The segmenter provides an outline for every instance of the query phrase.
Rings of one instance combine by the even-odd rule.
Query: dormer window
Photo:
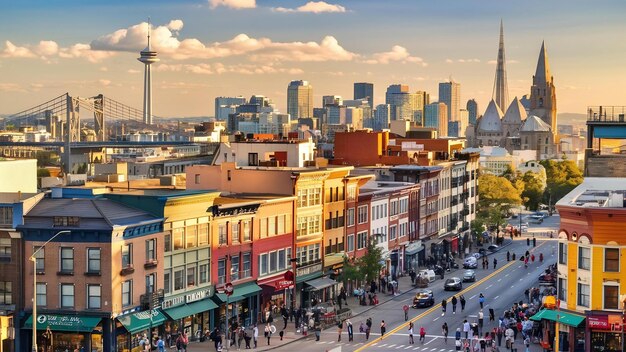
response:
[[[79,217],[69,216],[54,216],[53,219],[53,226],[56,227],[64,227],[75,226],[79,226]]]

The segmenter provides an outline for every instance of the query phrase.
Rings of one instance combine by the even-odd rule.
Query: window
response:
[[[354,200],[356,197],[356,186],[349,186],[348,189],[348,200]]]
[[[203,284],[208,282],[209,280],[209,267],[208,263],[204,263],[199,265],[199,284]]]
[[[63,216],[54,216],[53,219],[53,227],[58,227],[79,226],[79,217]]]
[[[10,260],[11,258],[11,238],[0,238],[0,259],[6,259]]]
[[[317,205],[321,205],[321,187],[315,187],[317,188],[299,189],[297,193],[298,198],[297,203],[298,201],[298,207],[305,207]]]
[[[122,263],[122,268],[124,268],[128,267],[132,265],[132,244],[127,244],[122,246],[122,251],[121,255]]]
[[[259,267],[260,275],[264,275],[268,273],[268,254],[266,253],[259,255]]]
[[[153,274],[146,275],[145,280],[145,286],[146,284],[145,291],[147,293],[151,293],[155,292],[155,286],[156,274],[153,273]]]
[[[88,298],[87,301],[88,309],[100,309],[101,307],[101,286],[99,285],[94,285],[90,284],[88,285],[87,286],[87,294]]]
[[[268,221],[268,235],[271,236],[276,235],[276,217],[272,216],[267,219]]]
[[[187,286],[190,287],[194,286],[196,283],[196,271],[195,262],[194,264],[190,264],[187,268]]]
[[[218,262],[218,268],[217,272],[218,278],[218,284],[225,284],[226,282],[226,260],[224,259],[220,259]]]
[[[171,252],[172,250],[172,245],[171,241],[172,237],[171,234],[167,233],[164,237],[164,252]]]
[[[36,289],[37,297],[37,306],[41,306],[43,307],[47,306],[47,284],[45,283],[37,283]]]
[[[250,241],[252,240],[251,233],[251,220],[246,220],[242,222],[243,241],[245,242]]]
[[[585,247],[579,247],[578,264],[578,268],[581,269],[589,270],[590,268],[590,249]]]
[[[617,248],[606,248],[605,250],[605,254],[604,271],[609,272],[619,272],[619,249]]]
[[[581,306],[585,307],[589,307],[590,293],[590,286],[588,285],[578,283],[578,305]]]
[[[241,278],[246,278],[251,277],[251,254],[252,253],[248,252],[247,253],[243,253],[242,258],[242,265],[243,263]]]
[[[65,247],[61,247],[60,251],[61,255],[60,254],[61,259],[60,264],[60,271],[69,273],[73,272],[74,268],[74,250],[73,248]]]
[[[218,240],[218,244],[223,245],[227,244],[227,229],[226,224],[220,224],[218,228],[219,239]]]
[[[353,252],[354,250],[354,244],[355,246],[354,239],[354,234],[351,234],[347,236],[347,252]]]
[[[200,183],[200,174],[195,174],[195,183],[196,185]]]
[[[182,228],[176,228],[172,230],[172,231],[174,246],[174,250],[177,250],[184,249],[185,242],[184,241],[184,229]]]
[[[348,227],[353,226],[354,226],[355,222],[355,209],[353,208],[349,208],[347,211],[347,216],[346,223]]]
[[[397,236],[397,227],[394,225],[389,227],[389,240],[395,240]]]
[[[186,248],[193,248],[197,247],[197,227],[194,225],[190,226],[185,227]]]
[[[608,285],[604,285],[604,309],[619,309],[619,302],[618,304],[619,298],[619,286]]]
[[[232,243],[236,243],[235,244],[240,242],[239,231],[239,223],[237,222],[233,222],[231,225],[231,235]]]
[[[285,249],[278,251],[278,270],[280,271],[285,270],[286,265],[285,256]]]
[[[205,246],[209,244],[208,224],[204,223],[206,224],[202,224],[198,225],[198,246]]]
[[[280,235],[281,234],[285,234],[286,232],[285,228],[286,226],[286,215],[280,215],[276,217],[276,223],[277,227],[276,234]]]
[[[366,206],[359,206],[358,209],[358,215],[357,213],[358,219],[358,224],[362,224],[367,222],[368,220],[368,206],[364,205]]]
[[[146,240],[146,261],[148,262],[156,260],[156,239],[149,239],[151,240]]]
[[[269,253],[269,271],[272,272],[276,272],[277,270],[277,252],[275,251]]]
[[[174,289],[175,291],[180,290],[185,288],[184,283],[184,267],[179,267],[175,269],[174,274]]]
[[[87,251],[87,272],[92,273],[100,273],[101,269],[101,249],[99,248],[88,248]]]
[[[164,273],[164,293],[167,294],[171,292],[171,270],[166,270]]]
[[[122,306],[126,307],[132,304],[132,280],[127,280],[122,283]]]
[[[0,304],[9,305],[13,304],[12,301],[12,282],[10,281],[0,281]]]
[[[558,246],[558,252],[559,250],[558,256],[559,264],[567,264],[567,243],[559,243]]]
[[[60,291],[61,295],[60,296],[60,304],[61,308],[74,308],[74,284],[61,284]]]
[[[559,278],[558,281],[558,299],[565,301],[567,300],[567,279],[561,278]]]
[[[0,226],[14,227],[13,226],[13,207],[11,206],[3,206],[1,207],[0,208]]]
[[[34,255],[36,259],[36,270],[38,273],[46,271],[45,270],[45,248],[43,247],[39,247],[35,246],[33,251],[37,253]]]
[[[235,256],[231,256],[231,266],[230,271],[231,273],[230,277],[231,281],[235,281],[240,279],[239,273],[240,269],[240,259],[239,255],[233,255]]]
[[[248,162],[249,166],[258,166],[259,164],[258,153],[248,153]]]
[[[363,249],[367,247],[367,231],[363,231],[365,232],[361,232],[357,233],[357,249]]]

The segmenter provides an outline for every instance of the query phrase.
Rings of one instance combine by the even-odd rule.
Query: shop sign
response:
[[[277,280],[275,284],[276,290],[283,290],[281,289],[291,288],[294,284],[293,280],[279,280],[278,282]]]
[[[199,290],[188,294],[185,297],[185,299],[186,303],[190,303],[204,299],[212,296],[213,294],[213,286],[209,287],[211,288]]]
[[[185,302],[185,296],[181,295],[182,296],[172,297],[174,298],[165,299],[162,304],[162,309],[166,309],[184,304]]]
[[[37,318],[37,323],[41,325],[46,325],[52,330],[54,330],[63,327],[67,327],[71,328],[73,327],[86,325],[83,322],[81,317],[75,316],[69,316],[47,315],[39,315]]]
[[[161,314],[160,313],[158,310],[154,309],[152,310],[146,311],[142,311],[134,314],[134,318],[135,317],[140,320],[149,320]]]
[[[594,329],[609,330],[609,325],[608,316],[604,315],[590,315],[586,318],[589,329]]]
[[[320,263],[318,264],[317,264],[300,268],[297,269],[297,276],[302,276],[310,274],[316,272],[320,272],[322,269],[322,264]]]

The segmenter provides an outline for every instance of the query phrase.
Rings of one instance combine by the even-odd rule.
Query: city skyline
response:
[[[351,99],[355,81],[374,83],[374,106],[383,103],[387,86],[394,84],[409,84],[411,91],[427,91],[436,102],[438,84],[451,78],[462,85],[461,106],[469,99],[477,99],[480,115],[491,100],[501,18],[504,23],[509,99],[529,94],[541,41],[545,41],[559,98],[557,112],[584,113],[588,105],[621,104],[618,83],[626,75],[619,58],[626,48],[619,36],[626,27],[618,18],[626,4],[616,1],[603,2],[600,6],[583,2],[531,2],[516,4],[487,1],[458,3],[447,0],[436,4],[402,1],[386,6],[374,1],[257,1],[251,0],[169,1],[136,1],[131,5],[117,0],[97,5],[68,0],[52,5],[40,1],[3,5],[0,27],[0,114],[10,114],[43,102],[67,91],[80,96],[92,96],[101,93],[138,108],[142,106],[142,66],[135,59],[146,43],[147,17],[152,16],[154,47],[162,61],[153,65],[153,115],[162,117],[213,116],[215,97],[259,94],[270,98],[281,112],[287,113],[287,86],[291,80],[308,80],[313,87],[314,107],[320,107],[322,95],[340,95],[345,99]]]

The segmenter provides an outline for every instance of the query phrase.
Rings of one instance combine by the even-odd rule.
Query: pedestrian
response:
[[[298,306],[298,308],[294,310],[295,326],[296,332],[300,332],[300,326],[301,314],[301,310]]]
[[[444,322],[444,324],[442,326],[442,333],[444,337],[444,343],[448,344],[447,343],[447,342],[448,330],[449,332],[448,326],[446,322]]]
[[[536,239],[533,234],[533,240],[532,238],[533,243],[533,247],[536,247]]]
[[[461,312],[463,312],[465,308],[466,301],[464,295],[460,295]]]
[[[482,334],[482,331],[484,319],[484,314],[482,309],[481,309],[478,314],[478,320],[479,334]]]
[[[159,336],[157,341],[156,343],[157,351],[160,352],[165,352],[165,342],[163,341],[161,336]]]
[[[244,329],[243,330],[243,337],[245,341],[245,347],[246,349],[250,349],[251,348],[250,343],[251,337],[248,332],[248,330]]]
[[[539,257],[540,263],[544,262],[543,261],[543,254],[541,253],[540,252]]]
[[[413,333],[414,326],[413,322],[410,322],[408,327],[409,343],[410,344],[414,344],[414,340]]]
[[[282,330],[285,330],[287,327],[288,320],[289,318],[289,314],[285,305],[283,303],[281,310],[281,315],[284,321],[284,326]]]
[[[470,323],[466,320],[464,320],[463,325],[463,330],[465,338],[466,339],[468,339],[468,337],[470,329]]]
[[[366,320],[366,327],[365,331],[366,341],[370,338],[369,337],[372,325],[372,321],[371,318],[368,317]]]
[[[483,309],[485,298],[483,294],[481,293],[480,292],[479,299],[480,308]]]
[[[508,327],[505,332],[504,334],[506,343],[506,347],[512,350],[513,346],[514,336],[514,332],[512,328],[510,327]]]
[[[527,246],[530,246],[530,238],[527,237]]]
[[[338,342],[341,342],[341,336],[343,328],[343,322],[340,320],[337,327],[338,327]]]
[[[493,268],[495,271],[497,264],[497,260],[495,257],[493,260]]]
[[[507,251],[507,262],[510,261],[510,253],[511,252]]]
[[[535,259],[535,255],[533,254],[531,254],[531,262],[534,263]]]
[[[272,333],[269,322],[267,323],[264,330],[264,334],[267,339],[267,345],[270,345],[270,341]]]
[[[424,327],[422,327],[424,326],[420,327],[420,339],[419,339],[422,344],[424,344],[425,343],[426,331]]]
[[[457,300],[456,296],[452,296],[451,300],[453,313],[454,315],[456,311],[457,302]]]
[[[353,340],[353,325],[349,319],[347,319],[346,322],[346,327],[348,335],[349,340],[347,341],[352,342]]]
[[[405,304],[403,307],[404,315],[404,320],[407,321],[408,319],[409,306]]]
[[[503,335],[503,331],[501,327],[497,327],[496,329],[495,327],[496,332],[497,342],[498,348],[499,346],[500,348]]]
[[[257,343],[259,330],[257,324],[254,324],[253,333],[253,337],[254,347],[256,350],[257,346]]]
[[[444,298],[441,303],[442,311],[442,316],[444,316],[446,312],[447,302],[448,301]]]
[[[380,325],[381,337],[384,336],[384,335],[386,331],[386,324],[384,320],[382,320]]]

